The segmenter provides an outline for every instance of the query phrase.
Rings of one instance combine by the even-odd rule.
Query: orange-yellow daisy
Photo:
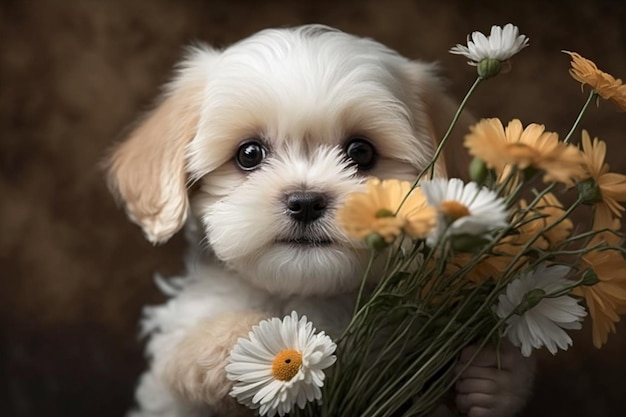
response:
[[[516,240],[521,244],[523,244],[537,234],[542,235],[535,241],[534,246],[544,250],[551,246],[561,242],[569,237],[573,228],[573,223],[568,217],[558,221],[565,212],[562,205],[556,197],[551,193],[546,193],[537,203],[537,204],[524,215],[520,214],[517,216],[523,223],[516,229],[519,233]],[[528,207],[526,201],[522,199],[520,202],[520,208],[525,211]],[[546,231],[549,226],[552,229]]]
[[[579,183],[579,188],[583,193],[583,187],[587,193],[591,192],[597,195],[591,197],[589,202],[594,203],[594,218],[593,225],[594,229],[598,230],[611,227],[613,223],[613,217],[621,217],[624,207],[618,202],[626,202],[626,175],[609,172],[609,165],[605,163],[606,151],[606,143],[595,137],[592,142],[587,131],[583,129],[582,136],[582,151],[585,173],[581,178],[586,180]]]
[[[470,133],[466,135],[464,144],[468,149],[470,154],[484,161],[487,167],[495,169],[498,174],[502,173],[507,166],[514,166],[522,170],[530,167],[544,171],[544,182],[555,181],[561,182],[569,186],[573,185],[572,178],[578,178],[582,172],[582,164],[580,152],[577,147],[566,144],[560,141],[556,133],[545,131],[545,125],[531,124],[524,128],[521,122],[517,119],[511,120],[505,129],[500,120],[496,118],[482,120],[470,128]]]
[[[564,51],[564,53],[569,54],[572,59],[571,64],[572,68],[569,71],[570,75],[576,80],[591,87],[598,94],[604,99],[612,101],[622,110],[626,110],[626,88],[621,79],[616,79],[611,75],[598,69],[595,63],[585,58],[574,52]]]
[[[366,192],[356,192],[349,195],[346,201],[338,211],[337,216],[338,223],[351,238],[363,239],[373,234],[378,234],[388,243],[392,242],[403,230],[414,238],[425,238],[434,226],[436,221],[436,210],[429,206],[419,186],[412,190],[410,182],[395,180],[381,180],[373,178],[366,181]],[[402,203],[407,195],[406,200]]]
[[[585,298],[592,320],[592,333],[594,346],[599,348],[607,342],[609,332],[615,332],[615,323],[620,321],[619,314],[626,311],[626,273],[626,262],[619,251],[610,249],[603,250],[597,249],[589,252],[582,257],[583,267],[591,268],[599,281],[593,285],[577,287],[573,290],[574,294]],[[615,245],[617,238],[608,232],[599,235],[590,242],[589,247],[595,246],[604,241],[610,245]],[[614,228],[619,229],[619,222],[612,223]]]

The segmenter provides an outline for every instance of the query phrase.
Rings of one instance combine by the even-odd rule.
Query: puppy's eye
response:
[[[357,165],[359,170],[368,170],[374,167],[377,159],[377,155],[376,150],[370,142],[364,138],[360,137],[351,137],[346,144],[345,149],[346,155]]]
[[[236,162],[240,168],[247,171],[252,170],[259,166],[266,156],[266,148],[258,142],[254,141],[247,141],[239,146],[236,156]]]

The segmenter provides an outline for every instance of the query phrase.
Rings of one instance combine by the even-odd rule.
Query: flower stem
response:
[[[575,121],[574,122],[572,127],[566,136],[563,141],[565,144],[569,142],[574,132],[577,128],[582,118],[593,98],[597,97],[596,91],[592,89],[585,103],[581,109]]]
[[[582,198],[579,197],[568,209],[563,212],[563,214],[556,219],[550,224],[545,227],[526,242],[518,251],[518,252],[513,259],[505,269],[502,274],[502,276],[506,276],[513,268],[531,246],[543,235],[561,223],[564,219],[568,218],[575,209],[582,204]],[[546,193],[541,193],[529,207],[529,208],[534,207],[534,204]]]
[[[414,189],[425,174],[430,170],[429,178],[433,178],[437,161],[442,153],[443,149],[451,134],[464,108],[470,97],[484,78],[478,76],[461,102],[447,130],[435,151],[434,155],[428,165],[420,172],[412,185],[411,189]],[[409,194],[406,194],[395,213],[397,214],[407,199]]]
[[[441,140],[430,163],[420,174],[416,183],[424,174],[428,170],[430,170],[429,178],[433,178],[437,161],[441,154],[445,145],[449,138],[466,104],[472,94],[483,79],[482,77],[477,77],[472,85],[461,102],[444,136]]]
[[[361,302],[363,297],[364,289],[370,273],[373,263],[375,255],[375,251],[371,250],[369,260],[361,282],[353,314],[353,317],[356,316],[359,310]]]

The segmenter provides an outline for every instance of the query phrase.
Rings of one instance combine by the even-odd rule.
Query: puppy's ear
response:
[[[165,242],[182,227],[187,217],[188,207],[186,160],[186,147],[196,134],[199,120],[203,92],[211,64],[218,52],[205,47],[190,49],[187,59],[183,61],[174,80],[168,87],[156,108],[142,119],[126,139],[114,149],[107,163],[109,185],[111,190],[124,205],[128,216],[142,228],[148,240],[154,243]]]
[[[439,70],[436,65],[419,62],[411,62],[405,72],[410,84],[411,92],[419,98],[421,112],[425,112],[426,118],[425,122],[435,149],[447,131],[459,105],[459,101],[452,98],[445,90],[443,81],[439,75]],[[475,121],[474,117],[465,109],[461,114],[444,148],[443,157],[439,159],[435,175],[461,178],[467,181],[470,157],[463,145],[464,136],[469,132],[469,128]]]

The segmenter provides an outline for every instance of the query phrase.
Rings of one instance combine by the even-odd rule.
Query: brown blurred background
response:
[[[491,25],[512,22],[530,37],[531,46],[515,58],[512,72],[487,83],[469,104],[476,115],[545,123],[550,130],[566,133],[586,97],[567,73],[569,62],[561,49],[576,50],[613,75],[626,77],[626,8],[623,1],[515,2],[499,1],[302,1],[0,1],[0,417],[43,416],[121,416],[131,404],[135,381],[144,364],[136,325],[142,305],[161,301],[151,278],[156,271],[168,275],[179,272],[183,243],[180,237],[161,247],[151,247],[113,202],[105,186],[99,164],[113,142],[141,111],[147,108],[167,78],[184,45],[199,39],[222,47],[263,28],[318,22],[377,39],[409,57],[442,62],[452,93],[461,97],[476,75],[462,57],[449,55],[446,51],[473,30],[488,31]],[[534,397],[524,416],[626,416],[626,326],[621,325],[603,350],[592,349],[588,325],[576,335],[574,347],[554,357],[541,353]],[[615,170],[625,172],[626,116],[602,101],[599,108],[592,107],[583,123],[592,133],[610,142],[609,162]]]

